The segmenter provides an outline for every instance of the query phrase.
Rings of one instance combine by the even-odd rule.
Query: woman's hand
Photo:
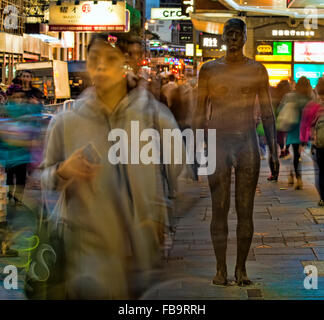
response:
[[[96,165],[89,162],[83,157],[82,152],[83,148],[77,150],[66,160],[60,165],[57,171],[57,174],[64,179],[68,180],[73,178],[80,179],[91,180],[96,174],[101,167],[101,165]]]

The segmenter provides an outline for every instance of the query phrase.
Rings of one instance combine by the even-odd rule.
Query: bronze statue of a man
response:
[[[228,214],[230,206],[230,192],[232,167],[235,171],[235,205],[238,219],[237,230],[237,258],[235,272],[236,281],[240,285],[247,285],[251,283],[246,273],[246,261],[252,241],[254,229],[253,224],[253,214],[254,198],[260,170],[260,158],[254,113],[255,100],[258,95],[264,129],[270,151],[269,162],[273,176],[278,177],[279,163],[277,154],[275,121],[269,91],[268,73],[263,65],[243,55],[243,49],[247,36],[246,24],[241,19],[230,19],[225,23],[223,35],[223,39],[227,47],[226,53],[224,57],[205,63],[200,70],[198,86],[198,105],[195,115],[195,129],[203,128],[207,120],[208,128],[216,129],[216,172],[208,177],[212,200],[211,236],[217,261],[217,273],[213,280],[214,285],[227,285],[227,275],[226,256],[228,229]],[[210,117],[206,120],[206,108],[208,104],[211,108]]]

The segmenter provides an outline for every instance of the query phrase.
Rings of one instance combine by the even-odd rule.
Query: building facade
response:
[[[154,8],[159,8],[160,6],[160,0],[146,0],[145,16],[147,20],[150,20],[151,18],[151,9]]]

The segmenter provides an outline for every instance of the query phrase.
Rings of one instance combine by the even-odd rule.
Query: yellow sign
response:
[[[190,44],[186,44],[186,56],[194,56],[194,44],[192,43],[188,43]],[[202,56],[202,49],[199,48],[199,45],[196,45],[196,55],[197,57]]]
[[[264,64],[264,65],[267,70],[269,77],[269,82],[271,86],[275,86],[282,80],[290,80],[292,72],[291,69],[291,65],[289,64]]]
[[[202,56],[202,49],[199,48],[199,45],[197,45],[196,48],[196,54],[197,58],[198,56]]]
[[[56,2],[51,0],[49,10],[49,30],[52,31],[122,31],[122,32],[126,31],[127,26],[126,17],[126,9],[125,2],[118,1],[114,6],[111,1],[98,1],[95,5],[93,1],[82,1],[77,6],[74,2],[64,2],[60,5],[56,5]]]
[[[256,55],[255,58],[256,61],[273,62],[290,62],[292,61],[292,57],[288,55],[279,55],[275,56],[271,55]]]
[[[273,50],[271,45],[259,45],[257,48],[257,52],[260,53],[272,53]]]

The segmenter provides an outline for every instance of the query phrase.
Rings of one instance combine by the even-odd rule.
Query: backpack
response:
[[[24,291],[28,299],[35,300],[62,300],[66,299],[66,287],[65,270],[66,262],[65,258],[64,231],[66,224],[63,219],[56,215],[64,210],[65,194],[63,191],[55,207],[52,212],[47,205],[45,198],[43,198],[43,204],[41,208],[41,214],[39,218],[37,231],[35,235],[39,243],[31,253],[30,258],[30,263],[26,271],[24,286]]]
[[[315,146],[318,148],[324,148],[324,114],[320,116],[315,125],[314,134]]]

